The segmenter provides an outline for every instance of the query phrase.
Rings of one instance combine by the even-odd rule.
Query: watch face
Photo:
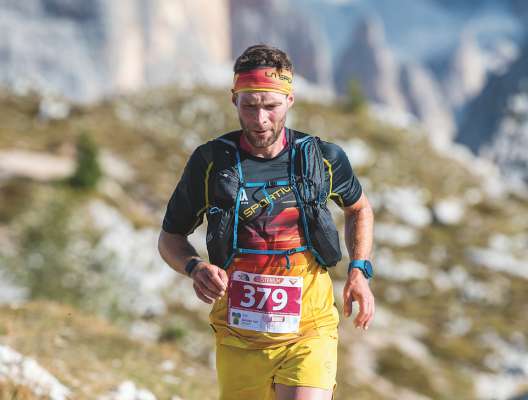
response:
[[[364,265],[365,269],[366,272],[369,278],[373,276],[373,271],[372,264],[367,260]]]

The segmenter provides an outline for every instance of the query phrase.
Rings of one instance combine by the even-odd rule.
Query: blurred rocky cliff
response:
[[[509,129],[509,135],[500,134],[501,109],[477,106],[495,101],[496,90],[501,90],[501,98],[511,97],[518,93],[505,93],[510,86],[492,90],[490,86],[498,87],[505,81],[499,77],[505,74],[519,81],[526,75],[526,68],[513,67],[524,41],[528,19],[525,1],[476,0],[471,2],[391,0],[290,0],[286,1],[198,0],[119,0],[110,2],[101,0],[0,0],[0,81],[22,95],[33,87],[43,93],[62,96],[77,101],[95,101],[104,97],[174,82],[186,88],[198,85],[229,87],[233,60],[246,46],[260,42],[270,43],[286,50],[292,57],[298,77],[297,92],[314,101],[325,101],[348,93],[350,81],[356,81],[379,115],[394,120],[415,120],[436,146],[446,147],[456,139],[479,154],[499,163],[505,175],[521,182],[527,180],[525,169],[516,167],[522,158],[505,148],[519,147],[519,129]],[[480,151],[489,144],[489,136],[501,137],[498,151]],[[483,115],[496,121],[481,129],[477,120]]]

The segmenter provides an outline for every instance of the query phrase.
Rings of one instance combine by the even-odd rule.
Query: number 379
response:
[[[288,295],[285,289],[279,288],[274,289],[266,287],[257,287],[255,290],[255,287],[247,284],[243,286],[244,292],[243,294],[244,298],[240,303],[241,306],[249,308],[254,306],[257,301],[256,296],[258,292],[263,294],[260,300],[256,306],[257,309],[263,309],[271,294],[271,301],[276,304],[272,306],[272,311],[279,311],[285,308],[288,302]]]

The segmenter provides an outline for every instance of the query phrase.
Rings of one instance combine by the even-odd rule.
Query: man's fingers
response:
[[[223,290],[217,286],[213,280],[211,274],[206,270],[204,271],[199,271],[195,276],[195,281],[199,284],[201,289],[209,296],[213,298],[221,297],[223,294]],[[220,281],[219,277],[215,277],[219,280]]]
[[[219,270],[220,271],[224,271],[219,268],[215,271],[211,272],[210,277],[210,278],[212,282],[220,292],[222,296],[226,288],[226,286],[222,280],[220,276]]]
[[[360,300],[360,312],[355,320],[355,325],[360,328],[367,329],[369,324],[373,317],[374,307],[374,300],[372,296],[367,296]]]
[[[218,274],[223,283],[224,283],[225,287],[226,288],[227,288],[228,282],[228,277],[227,272],[223,269],[218,268]]]
[[[204,302],[208,304],[212,304],[212,300],[204,295],[196,283],[195,284],[194,282],[193,287],[198,298]]]
[[[371,309],[371,303],[370,298],[369,296],[365,296],[361,295],[363,296],[358,296],[358,301],[360,310],[354,321],[356,327],[363,328],[365,328],[365,325],[368,320]]]
[[[353,309],[353,305],[354,299],[352,295],[351,290],[345,288],[343,295],[344,304],[344,308],[343,309],[345,317],[349,317],[352,313]]]

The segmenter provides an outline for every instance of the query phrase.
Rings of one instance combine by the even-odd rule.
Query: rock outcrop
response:
[[[399,90],[399,66],[386,42],[382,22],[377,19],[366,19],[361,22],[350,38],[349,45],[341,57],[337,65],[335,82],[337,91],[341,93],[346,93],[350,79],[359,81],[366,97],[371,101],[387,105],[398,110],[405,110],[405,101]]]
[[[460,108],[481,91],[486,81],[487,71],[485,58],[476,41],[475,37],[468,33],[462,34],[462,36],[459,44],[448,63],[447,71],[447,75],[444,80],[443,85],[445,94],[451,106],[455,109]]]
[[[4,1],[0,3],[0,81],[21,91],[31,87],[44,92],[58,93],[76,100],[93,100],[105,94],[138,89],[149,84],[158,84],[181,80],[192,80],[197,76],[208,75],[209,71],[204,66],[217,66],[230,61],[228,4],[226,0],[212,2],[184,0],[176,2],[169,0],[156,0],[147,2],[140,0],[129,0],[125,8],[121,2],[108,2],[100,0],[33,0],[22,2]]]
[[[474,153],[483,155],[497,162],[503,171],[508,175],[528,181],[528,156],[526,152],[528,145],[528,45],[526,45],[517,60],[512,64],[507,73],[500,75],[495,75],[490,78],[482,93],[471,102],[457,135],[457,141],[468,146]]]
[[[324,86],[330,86],[332,82],[332,70],[330,50],[327,38],[323,33],[318,21],[312,18],[301,9],[295,8],[287,2],[276,0],[263,1],[259,0],[230,0],[231,36],[232,55],[235,59],[250,45],[261,43],[271,44],[285,50],[291,58],[297,73],[309,81]]]
[[[455,128],[455,124],[452,112],[442,93],[441,89],[437,82],[429,71],[423,67],[417,64],[408,64],[402,66],[401,73],[401,89],[406,101],[408,111],[417,117],[424,126],[433,144],[437,146],[444,146],[450,143],[454,134]]]

